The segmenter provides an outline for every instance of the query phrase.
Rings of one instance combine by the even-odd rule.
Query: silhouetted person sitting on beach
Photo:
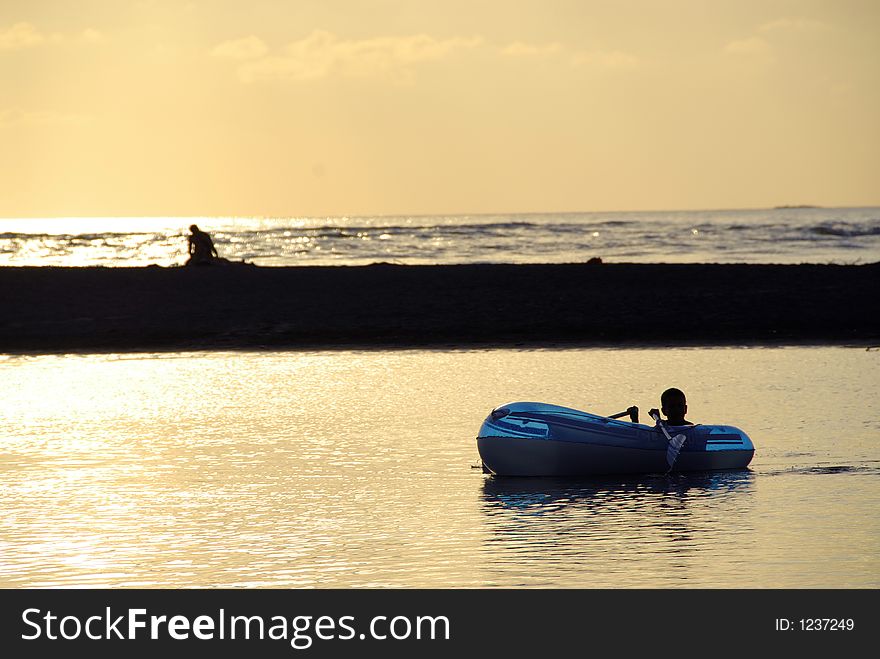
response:
[[[684,392],[676,388],[670,388],[663,392],[661,396],[661,411],[667,417],[666,424],[672,426],[695,425],[691,422],[686,420],[685,416],[687,412],[687,402]],[[655,408],[648,413],[653,417],[655,413],[659,416],[659,412]]]
[[[190,228],[191,233],[188,237],[188,248],[189,258],[186,263],[187,266],[198,265],[211,265],[219,255],[209,234],[199,229],[194,223]]]

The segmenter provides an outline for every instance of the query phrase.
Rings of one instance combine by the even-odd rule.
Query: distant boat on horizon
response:
[[[772,209],[776,210],[797,209],[819,209],[824,207],[813,205],[783,205],[779,206],[776,206]]]

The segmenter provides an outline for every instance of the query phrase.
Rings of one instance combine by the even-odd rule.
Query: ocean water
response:
[[[610,262],[829,263],[868,263],[880,261],[880,208],[783,208],[763,210],[571,213],[432,216],[297,218],[60,218],[0,219],[0,265],[118,266],[181,265],[186,261],[186,233],[193,222],[212,234],[221,256],[267,266],[308,265],[359,265],[385,261],[402,264],[582,262],[594,256]]]
[[[880,351],[851,348],[778,348],[259,352],[14,356],[0,357],[0,442],[0,587],[583,587],[878,588],[880,582],[880,425],[875,404],[880,396]],[[481,474],[474,435],[493,406],[515,400],[541,400],[610,415],[635,403],[646,411],[668,385],[686,390],[693,421],[736,425],[749,433],[758,448],[750,469],[717,473],[587,479],[497,478]]]

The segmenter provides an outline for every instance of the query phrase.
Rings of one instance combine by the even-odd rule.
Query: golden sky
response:
[[[874,0],[228,0],[2,0],[0,8],[0,217],[120,215],[242,215],[275,216],[734,208],[798,204],[854,206],[880,203],[880,3]]]

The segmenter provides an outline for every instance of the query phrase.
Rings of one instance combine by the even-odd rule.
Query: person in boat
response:
[[[188,237],[188,251],[189,257],[186,263],[187,266],[202,265],[210,265],[219,257],[218,253],[211,237],[208,233],[199,229],[197,225],[194,224],[190,226],[190,234]]]
[[[669,388],[661,394],[661,408],[662,414],[666,416],[666,424],[670,426],[676,426],[695,425],[684,418],[687,413],[687,402],[684,392],[676,388]],[[659,411],[652,409],[649,414],[652,416]]]

